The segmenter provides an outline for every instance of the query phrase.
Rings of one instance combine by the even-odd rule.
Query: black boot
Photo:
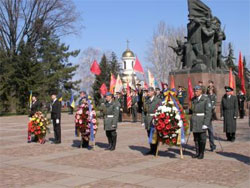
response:
[[[198,141],[195,141],[195,148],[196,154],[191,157],[194,158],[198,158],[200,154],[199,148],[199,144]]]
[[[203,159],[204,158],[204,154],[206,143],[207,142],[200,142],[199,151],[200,149],[200,156],[199,154],[198,159]]]
[[[110,150],[112,147],[112,139],[109,135],[108,140],[108,144],[109,144],[107,148],[104,150]]]
[[[113,151],[114,151],[116,147],[117,135],[116,133],[112,135],[112,145],[110,150]]]
[[[89,146],[89,141],[87,141],[83,139],[82,142],[82,148],[88,148]]]

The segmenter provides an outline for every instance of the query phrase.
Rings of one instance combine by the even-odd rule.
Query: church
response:
[[[121,59],[121,67],[122,71],[121,78],[123,83],[123,87],[126,88],[127,86],[127,81],[131,87],[132,86],[133,76],[135,80],[135,83],[138,83],[139,81],[133,68],[135,64],[136,57],[133,52],[129,48],[127,43],[127,48],[123,53]]]

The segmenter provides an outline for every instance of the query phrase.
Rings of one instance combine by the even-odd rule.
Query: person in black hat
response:
[[[138,109],[138,113],[142,113],[142,107],[143,103],[142,99],[143,95],[143,91],[141,87],[141,85],[142,84],[138,83],[136,85],[136,90],[138,98],[138,103],[137,101],[138,106],[137,111]]]
[[[235,141],[236,125],[236,121],[238,114],[238,104],[237,97],[233,95],[233,88],[232,88],[228,86],[225,87],[226,93],[222,98],[221,103],[221,118],[223,119],[224,123],[224,131],[226,134],[227,140],[233,142]]]
[[[58,101],[57,96],[55,91],[54,90],[51,94],[52,103],[51,107],[52,105],[51,114],[51,120],[53,121],[54,135],[54,143],[56,144],[60,144],[61,142],[61,103],[62,102]]]
[[[194,140],[195,144],[196,154],[191,157],[195,158],[202,159],[204,158],[204,154],[206,143],[206,131],[210,126],[211,125],[212,107],[210,100],[207,96],[202,94],[202,87],[198,85],[194,87],[195,95],[192,99],[191,111],[191,115],[192,114],[190,122],[191,123],[190,130],[192,133],[193,131]]]
[[[113,101],[113,95],[109,92],[107,92],[106,95],[106,100],[104,108],[104,129],[106,132],[106,137],[107,135],[109,145],[107,149],[105,150],[109,150],[111,151],[115,150],[116,146],[117,137],[117,133],[116,131],[118,122],[119,114],[119,107],[115,101]]]

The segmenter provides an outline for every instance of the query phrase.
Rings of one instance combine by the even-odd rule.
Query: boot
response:
[[[206,142],[200,142],[200,148],[199,146],[200,152],[200,156],[199,154],[198,159],[203,159],[204,157],[205,145],[206,147]]]
[[[150,144],[150,151],[149,151],[144,155],[152,155],[154,153],[153,150],[153,144]]]
[[[116,147],[117,135],[115,134],[116,135],[112,135],[112,145],[110,150],[113,151],[114,151]]]
[[[112,146],[112,139],[109,135],[108,140],[108,145],[109,143],[108,147],[104,150],[110,150]]]
[[[198,141],[195,141],[195,148],[196,154],[191,157],[194,158],[198,158],[198,157],[200,154],[199,149],[199,145]]]

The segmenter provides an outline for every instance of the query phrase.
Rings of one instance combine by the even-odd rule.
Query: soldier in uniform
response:
[[[216,108],[217,97],[215,93],[214,92],[214,88],[210,87],[212,88],[208,91],[208,97],[210,100],[212,107],[212,113],[211,124],[209,128],[208,129],[208,134],[209,138],[210,146],[211,151],[214,151],[216,149],[216,145],[214,143],[214,137],[213,128],[212,121],[217,119],[216,117],[215,106]]]
[[[203,81],[198,81],[198,85],[202,88],[202,94],[206,94],[206,88],[203,84]]]
[[[212,110],[212,106],[209,98],[206,96],[202,94],[202,87],[198,85],[199,86],[195,86],[194,91],[195,89],[195,96],[192,100],[191,113],[192,114],[191,118],[191,122],[190,131],[193,132],[194,140],[195,144],[196,154],[191,157],[195,158],[202,159],[204,158],[204,154],[206,143],[206,131],[210,125]]]
[[[107,93],[106,94],[106,99],[104,113],[104,130],[106,131],[106,135],[108,139],[109,146],[108,146],[107,150],[111,150],[111,151],[115,150],[117,138],[117,132],[116,132],[119,115],[119,107],[115,101],[113,101],[113,97],[111,93],[109,92]]]
[[[155,90],[156,92],[156,97],[160,99],[161,101],[163,98],[163,96],[161,92],[160,88],[157,87]]]
[[[238,96],[237,94],[238,103],[239,111],[240,119],[243,119],[245,114],[244,105],[245,97],[244,93],[240,90]]]
[[[155,92],[153,87],[149,87],[148,92],[148,96],[144,102],[143,108],[142,119],[142,126],[145,126],[145,128],[147,131],[148,139],[150,136],[150,129],[151,129],[153,125],[152,124],[153,117],[156,110],[159,105],[161,104],[162,100],[160,99],[155,96]],[[147,155],[151,154],[155,155],[156,153],[157,147],[157,143],[153,144],[150,144],[150,150],[147,154],[146,152]]]
[[[53,121],[54,135],[54,142],[52,143],[56,144],[60,144],[61,142],[61,103],[62,102],[58,101],[57,97],[56,92],[52,92],[51,95],[52,102],[51,109],[51,120]]]
[[[133,122],[137,122],[137,111],[138,103],[137,105],[138,99],[138,97],[135,90],[132,90],[132,102],[131,106],[132,118]]]
[[[29,115],[30,119],[36,112],[40,111],[42,106],[40,102],[39,102],[37,98],[38,96],[38,94],[37,93],[33,93],[32,96],[32,103],[30,107],[30,111]],[[38,140],[38,137],[37,136],[31,137],[31,134],[28,130],[28,143],[35,142],[39,141]]]
[[[142,106],[143,104],[142,99],[143,95],[143,91],[141,87],[141,84],[139,83],[136,84],[137,88],[136,88],[138,99],[138,103],[137,101],[138,105],[138,113],[142,113]]]
[[[236,123],[236,119],[238,115],[238,104],[237,97],[233,95],[233,88],[232,88],[228,86],[225,87],[226,93],[222,98],[221,105],[221,117],[224,121],[224,132],[226,132],[226,136],[228,141],[234,142],[235,141]]]
[[[182,86],[178,86],[177,97],[179,101],[182,106],[184,105],[184,101],[186,97],[186,93],[183,88]]]
[[[116,96],[115,101],[116,99],[117,104],[119,107],[119,117],[118,121],[121,122],[122,122],[122,118],[123,108],[123,97],[121,93],[120,92],[116,92]]]

